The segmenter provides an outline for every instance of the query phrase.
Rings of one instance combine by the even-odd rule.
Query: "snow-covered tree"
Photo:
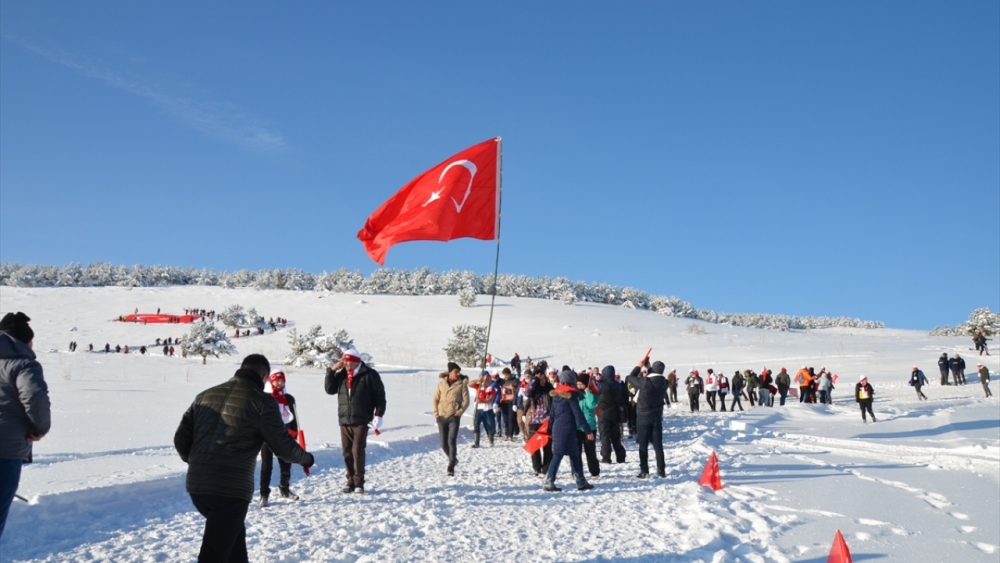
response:
[[[211,355],[217,358],[223,355],[234,355],[237,351],[223,330],[210,323],[193,323],[190,331],[181,342],[181,350],[189,356],[202,356],[205,365],[207,356]]]
[[[344,351],[355,346],[345,329],[336,330],[333,334],[323,335],[321,325],[313,325],[308,332],[300,335],[294,328],[289,331],[289,342],[292,350],[284,357],[284,364],[299,367],[306,367],[310,366],[325,367],[330,365],[342,356]],[[362,353],[362,360],[369,365],[374,365],[370,355]]]
[[[219,321],[220,321],[226,326],[233,328],[247,327],[248,325],[247,313],[241,305],[237,304],[234,304],[227,307],[227,308],[217,315]]]
[[[1000,331],[1000,313],[992,313],[989,308],[978,308],[971,312],[967,321],[954,327],[936,327],[930,334],[936,336],[971,336],[975,334],[977,330],[981,330],[987,335],[993,335]]]
[[[477,295],[474,289],[470,287],[465,287],[458,292],[459,303],[463,307],[471,307],[476,303]]]
[[[452,327],[453,337],[449,341],[444,349],[448,360],[466,367],[478,367],[485,356],[487,327],[485,326],[463,324]]]

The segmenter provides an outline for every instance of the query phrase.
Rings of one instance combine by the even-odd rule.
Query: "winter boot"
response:
[[[474,433],[474,442],[472,446],[470,447],[475,448],[479,448],[480,446],[480,432],[476,431]]]
[[[279,494],[281,498],[286,498],[295,501],[299,500],[299,496],[298,496],[291,492],[287,486],[282,486],[284,487],[279,487]]]
[[[560,492],[563,490],[562,489],[549,482],[546,482],[543,487],[543,490],[547,492]]]
[[[454,468],[455,466],[451,464],[450,463],[447,467],[447,475],[450,476],[454,476]]]
[[[264,494],[262,494],[259,501],[259,506],[262,508],[268,506],[269,502],[268,501],[268,495]]]
[[[495,435],[493,434],[488,434],[488,438],[489,444],[492,448],[494,445],[494,441]]]

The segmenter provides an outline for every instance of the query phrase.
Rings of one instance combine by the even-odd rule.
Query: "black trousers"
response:
[[[341,432],[342,450],[346,471],[347,486],[364,487],[365,481],[366,445],[369,427],[365,425],[340,426]]]
[[[273,469],[273,461],[275,457],[266,442],[262,446],[261,453],[260,491],[262,496],[269,496],[270,490],[270,485]],[[278,458],[279,470],[280,475],[279,486],[284,489],[288,489],[290,483],[291,463]]]
[[[457,463],[457,437],[460,425],[460,416],[453,416],[451,417],[438,417],[437,420],[442,451],[448,456],[449,466],[454,467]]]
[[[552,440],[549,439],[545,446],[531,455],[533,470],[537,473],[546,474],[553,457],[552,448]],[[540,425],[532,424],[529,427],[529,439],[537,431]]]
[[[515,434],[516,424],[515,414],[513,410],[513,401],[500,402],[500,427],[503,431],[505,437],[511,437]]]
[[[614,451],[617,463],[625,463],[626,457],[626,451],[623,445],[622,440],[621,424],[617,421],[599,420],[598,423],[601,442],[601,459],[610,464],[612,448]]]
[[[198,563],[248,563],[246,540],[245,519],[249,502],[242,499],[212,495],[202,495],[190,494],[192,501],[196,508],[206,519],[202,544],[198,559]]]
[[[593,440],[588,440],[585,434],[581,431],[577,430],[576,432],[578,445],[584,454],[587,462],[587,466],[590,474],[595,477],[600,474],[600,466],[596,452],[596,442]]]
[[[863,420],[867,420],[866,417],[866,412],[871,415],[873,422],[876,420],[872,408],[872,399],[867,399],[863,400],[860,400],[859,403]]]
[[[657,472],[665,472],[665,461],[662,440],[662,417],[654,418],[637,418],[637,439],[639,450],[640,472],[649,473],[648,454],[648,446],[652,444],[655,455]]]

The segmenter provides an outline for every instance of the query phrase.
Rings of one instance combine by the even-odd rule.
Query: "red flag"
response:
[[[298,443],[303,450],[306,450],[306,443],[305,438],[304,431],[300,429],[297,433],[297,437]],[[305,475],[308,476],[310,473],[309,468],[303,467]]]
[[[533,454],[545,446],[548,442],[550,438],[548,432],[548,423],[549,419],[545,419],[538,429],[523,447],[529,454]]]
[[[410,181],[371,215],[357,235],[371,258],[382,266],[389,248],[396,243],[417,240],[446,241],[463,237],[494,241],[499,235],[500,168],[500,138],[494,138],[461,151]]]

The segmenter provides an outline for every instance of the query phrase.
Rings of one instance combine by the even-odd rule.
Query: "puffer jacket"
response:
[[[0,459],[21,460],[28,463],[32,461],[32,442],[25,437],[32,428],[37,435],[42,436],[49,432],[51,425],[50,404],[46,382],[43,377],[43,370],[34,353],[27,345],[4,332],[0,332]]]
[[[282,421],[275,399],[263,391],[264,385],[260,375],[252,370],[240,369],[229,381],[200,393],[183,416],[174,438],[175,447],[182,460],[189,464],[185,488],[191,494],[204,494],[251,500],[255,487],[254,476],[257,457],[264,441],[279,458],[289,462],[309,466],[313,464],[313,456],[302,449],[290,435]]]
[[[577,429],[589,434],[595,431],[589,425],[579,405],[579,391],[564,385],[561,385],[549,392],[551,399],[551,408],[549,412],[549,431],[552,443],[552,451],[554,456],[575,454],[579,455],[579,447],[576,434]]]
[[[624,385],[614,380],[615,374],[615,370],[613,366],[606,366],[602,371],[602,380],[599,386],[600,395],[599,404],[597,410],[599,419],[611,423],[621,423],[626,419],[623,415],[627,407],[627,400]]]
[[[626,379],[628,384],[639,390],[639,396],[636,402],[636,414],[638,418],[657,418],[662,417],[667,389],[667,381],[663,374],[652,371],[645,377],[640,376],[641,368],[637,365]]]
[[[463,415],[470,405],[470,398],[468,390],[469,379],[465,375],[460,376],[454,384],[449,384],[447,380],[448,372],[439,374],[441,379],[434,393],[432,401],[432,411],[434,416],[446,418]]]
[[[325,380],[325,390],[327,394],[338,394],[338,409],[339,425],[344,426],[356,426],[369,424],[375,416],[384,416],[386,405],[385,388],[378,372],[366,364],[361,363],[354,374],[351,390],[348,390],[347,370],[342,368],[335,372],[328,368]]]

